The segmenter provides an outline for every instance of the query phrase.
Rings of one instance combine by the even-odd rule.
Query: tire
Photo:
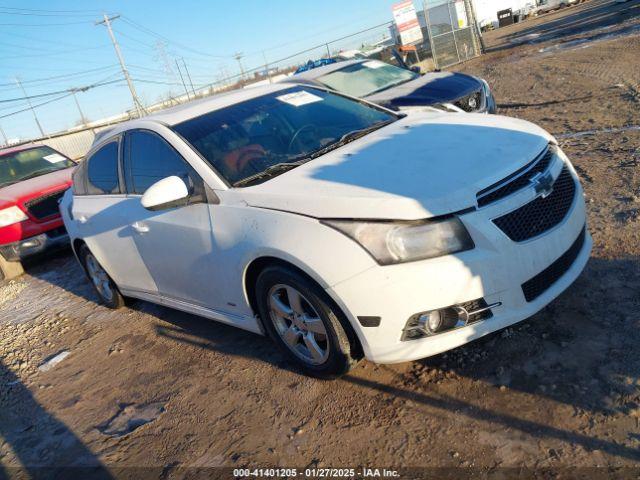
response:
[[[21,262],[8,261],[0,254],[0,281],[10,280],[19,276],[23,274],[24,272]]]
[[[346,373],[357,364],[356,353],[347,333],[348,321],[322,288],[310,279],[291,268],[283,266],[271,266],[264,269],[257,278],[255,292],[261,320],[267,333],[288,359],[308,375],[320,378],[336,378]]]
[[[93,286],[95,291],[103,304],[112,309],[119,309],[125,305],[125,300],[117,286],[102,267],[85,244],[80,248],[79,257],[87,275]]]

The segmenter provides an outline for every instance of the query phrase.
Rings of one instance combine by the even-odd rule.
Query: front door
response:
[[[124,147],[124,174],[129,200],[130,225],[134,241],[147,268],[154,280],[160,295],[213,309],[219,308],[219,297],[213,285],[215,263],[212,252],[213,240],[210,212],[210,206],[206,201],[203,182],[196,172],[166,140],[156,133],[146,130],[135,130],[126,133]],[[140,199],[148,187],[160,180],[170,176],[177,176],[184,180],[191,192],[188,205],[151,211],[142,206]]]

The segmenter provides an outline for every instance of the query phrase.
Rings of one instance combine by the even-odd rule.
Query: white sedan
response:
[[[280,348],[307,373],[328,378],[343,374],[361,357],[380,363],[403,362],[440,353],[529,317],[554,299],[574,281],[586,264],[591,249],[581,186],[570,162],[548,133],[529,122],[498,116],[447,113],[433,109],[406,115],[320,88],[282,84],[224,94],[194,102],[118,126],[100,136],[74,175],[74,186],[61,201],[61,211],[76,254],[102,301],[113,309],[123,305],[126,296],[146,300],[193,313],[271,337]]]

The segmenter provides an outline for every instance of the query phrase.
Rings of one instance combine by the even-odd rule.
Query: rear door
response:
[[[156,293],[157,289],[154,281],[141,257],[134,239],[131,226],[133,213],[131,206],[135,201],[127,197],[124,189],[120,159],[121,153],[121,137],[118,136],[101,145],[87,156],[84,164],[80,168],[80,175],[74,175],[74,197],[72,211],[79,237],[83,239],[101,264],[120,288],[144,291],[150,293]]]

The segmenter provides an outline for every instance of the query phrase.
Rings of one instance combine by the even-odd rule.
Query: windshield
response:
[[[383,125],[399,118],[391,113],[339,95],[310,87],[295,87],[259,97],[218,110],[184,122],[172,128],[191,144],[231,185],[266,171],[271,167],[282,164],[298,164],[311,158],[332,146],[338,146],[350,134]],[[269,172],[284,171],[278,168],[271,168]]]
[[[75,164],[66,157],[49,147],[43,146],[6,154],[0,153],[0,187],[15,183],[58,170],[74,166]]]
[[[317,78],[317,81],[334,90],[356,97],[365,97],[386,89],[402,84],[419,77],[418,73],[379,61],[372,60],[347,66],[344,68],[327,74]]]

